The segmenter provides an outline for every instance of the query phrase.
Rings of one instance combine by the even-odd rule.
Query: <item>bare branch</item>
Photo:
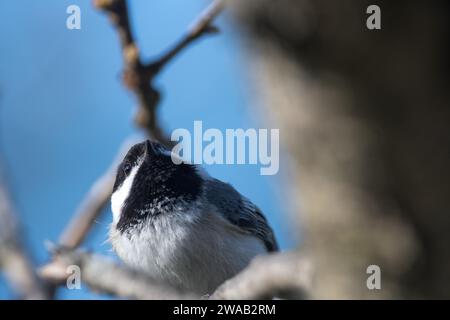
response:
[[[41,268],[39,272],[41,277],[55,284],[65,284],[68,275],[66,271],[68,266],[73,265],[80,267],[82,281],[95,291],[114,295],[125,298],[148,299],[197,299],[201,297],[192,293],[184,292],[150,278],[146,275],[131,269],[123,265],[119,265],[103,256],[67,249],[58,249],[53,262]],[[295,252],[289,252],[260,256],[254,259],[251,264],[240,273],[220,286],[210,298],[219,300],[242,299],[259,299],[270,298],[274,296],[288,298],[304,298],[311,285],[312,279],[312,267],[310,261]]]
[[[132,145],[137,142],[136,139],[127,139],[122,145],[115,159],[109,169],[95,182],[75,213],[72,219],[62,234],[59,241],[59,245],[69,248],[75,248],[79,246],[85,238],[90,230],[95,219],[102,213],[109,202],[115,178],[117,167],[119,163]]]
[[[129,21],[127,2],[124,0],[93,0],[96,7],[106,12],[118,32],[121,43],[123,56],[125,65],[123,75],[123,80],[125,84],[136,96],[138,100],[139,106],[135,121],[137,125],[146,130],[148,135],[156,139],[167,146],[173,144],[163,132],[159,125],[156,115],[156,110],[160,100],[160,93],[155,88],[152,82],[153,78],[158,74],[163,67],[185,48],[201,36],[212,32],[217,29],[210,26],[211,21],[219,14],[223,6],[222,1],[217,0],[208,7],[198,20],[188,32],[186,36],[158,60],[144,65],[140,56],[139,50],[135,42]]]
[[[213,20],[222,10],[224,6],[224,2],[221,0],[216,0],[209,5],[200,15],[188,30],[184,37],[177,42],[172,48],[157,60],[146,65],[144,70],[150,75],[148,76],[153,77],[159,73],[163,67],[167,65],[171,60],[192,43],[204,35],[210,34],[218,32],[217,28],[211,25]]]
[[[18,236],[18,223],[14,215],[11,201],[5,186],[0,179],[0,266],[4,271],[14,290],[18,292],[21,297],[27,299],[45,299],[47,296],[47,290],[35,273],[32,265]]]
[[[237,275],[220,286],[211,297],[211,299],[222,299],[226,300],[235,299],[261,299],[270,298],[275,296],[283,298],[305,298],[306,294],[311,286],[312,278],[312,264],[308,259],[295,252],[279,253],[256,257],[251,264]]]
[[[94,4],[97,8],[106,12],[117,31],[120,39],[124,61],[123,82],[136,96],[138,100],[139,106],[135,121],[137,125],[146,130],[148,134],[164,144],[171,143],[163,133],[156,119],[156,108],[159,102],[160,95],[150,82],[150,78],[144,71],[137,45],[135,42],[129,20],[127,2],[124,0],[95,0]]]
[[[69,265],[75,265],[79,267],[81,271],[81,280],[93,290],[98,292],[110,294],[121,297],[139,299],[195,299],[200,297],[193,294],[182,292],[176,289],[160,283],[150,278],[146,275],[130,269],[125,266],[117,264],[105,257],[84,252],[63,249],[59,249],[55,256],[55,260],[50,264],[40,269],[40,275],[50,282],[58,284],[66,283],[67,275],[66,271]]]

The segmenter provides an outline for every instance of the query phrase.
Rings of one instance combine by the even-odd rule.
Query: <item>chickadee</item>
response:
[[[155,279],[168,283],[173,286],[203,295],[212,293],[219,285],[246,267],[254,256],[279,249],[272,230],[259,209],[230,185],[211,177],[199,166],[187,163],[175,164],[171,152],[158,143],[147,140],[132,147],[119,165],[111,199],[113,216],[113,221],[110,231],[110,240],[115,251],[122,260],[131,267],[145,272]]]

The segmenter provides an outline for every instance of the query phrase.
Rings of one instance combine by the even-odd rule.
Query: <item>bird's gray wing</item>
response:
[[[207,201],[215,206],[226,220],[243,231],[257,237],[263,241],[268,251],[276,251],[279,249],[272,230],[268,224],[266,219],[258,207],[254,205],[251,201],[240,195],[232,186],[217,179],[205,180],[205,186],[204,190]]]

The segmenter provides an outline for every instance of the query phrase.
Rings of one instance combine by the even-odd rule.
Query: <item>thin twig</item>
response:
[[[1,182],[1,172],[0,174],[0,268],[4,270],[6,275],[15,291],[19,293],[20,297],[26,299],[46,299],[48,296],[48,291],[35,273],[32,264],[18,235],[19,226],[14,214],[13,206],[5,185]]]
[[[58,244],[68,248],[75,248],[79,246],[86,237],[94,222],[107,206],[109,202],[115,178],[117,167],[119,163],[133,144],[138,141],[135,139],[127,139],[122,145],[110,168],[95,182],[70,221],[60,237]]]
[[[139,105],[137,114],[135,118],[137,125],[146,130],[149,136],[153,137],[162,143],[167,144],[171,141],[163,133],[156,118],[156,108],[159,102],[160,94],[150,82],[150,79],[144,70],[137,45],[135,42],[129,19],[127,2],[124,0],[94,0],[94,4],[97,8],[106,12],[118,33],[121,44],[124,63],[123,80],[125,85],[136,95]]]
[[[81,205],[74,215],[69,223],[64,230],[58,242],[62,245],[72,248],[78,247],[83,241],[87,235],[93,223],[104,210],[108,204],[114,180],[114,174],[112,166],[108,171],[95,182],[86,196]]]
[[[163,67],[191,43],[205,34],[210,34],[218,29],[211,27],[211,21],[221,12],[223,5],[223,0],[215,0],[202,14],[189,30],[184,38],[165,54],[155,61],[147,64],[143,64],[130,24],[127,3],[125,0],[93,0],[96,7],[106,12],[118,32],[121,44],[124,61],[123,81],[128,88],[136,94],[139,105],[135,120],[138,126],[146,130],[149,136],[159,141],[167,146],[171,146],[174,143],[163,133],[156,116],[156,110],[159,104],[160,98],[160,93],[155,87],[152,80],[160,72]]]
[[[201,36],[209,34],[217,33],[218,29],[210,24],[214,19],[222,10],[224,6],[224,2],[221,0],[216,0],[211,3],[200,15],[198,19],[192,23],[188,31],[176,44],[157,60],[147,64],[144,68],[151,78],[158,74],[161,70],[166,65],[184,49],[196,40],[200,38]]]

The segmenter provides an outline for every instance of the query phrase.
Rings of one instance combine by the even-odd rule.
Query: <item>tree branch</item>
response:
[[[137,142],[136,139],[127,139],[122,145],[118,153],[113,162],[106,172],[95,182],[77,210],[61,236],[59,241],[59,245],[69,248],[75,248],[79,246],[85,238],[91,228],[94,221],[104,210],[109,203],[115,178],[117,167],[124,157],[126,153],[133,144]]]
[[[150,278],[146,275],[130,269],[123,265],[119,265],[108,259],[99,255],[67,249],[60,249],[54,255],[55,259],[53,262],[40,269],[39,275],[50,282],[57,284],[65,284],[68,276],[67,269],[70,265],[75,265],[79,267],[81,272],[81,280],[93,290],[98,292],[110,294],[121,297],[128,298],[149,300],[150,299],[195,299],[200,297],[184,292],[160,283]]]
[[[312,265],[310,261],[296,252],[290,252],[286,253],[280,253],[263,256],[259,256],[252,260],[249,266],[234,277],[228,280],[217,289],[211,297],[211,299],[221,299],[225,300],[238,299],[264,299],[274,297],[297,299],[305,298],[312,282]]]
[[[147,64],[143,63],[136,43],[134,39],[129,20],[127,2],[124,0],[94,0],[94,3],[97,8],[106,12],[118,32],[122,48],[122,52],[125,64],[124,68],[123,77],[124,84],[134,93],[138,100],[139,106],[135,121],[138,126],[146,130],[149,135],[167,146],[173,145],[171,141],[162,131],[157,120],[156,114],[156,110],[160,100],[160,92],[155,87],[152,81],[162,68],[185,48],[201,36],[212,32],[216,30],[210,26],[211,21],[219,14],[223,6],[222,1],[217,0],[208,7],[182,40],[178,43],[158,60]]]
[[[158,59],[148,64],[144,67],[146,73],[152,78],[158,74],[162,69],[165,66],[182,51],[195,41],[202,37],[204,35],[217,33],[218,29],[210,24],[214,19],[222,10],[224,6],[224,2],[221,0],[216,0],[211,3],[200,15],[194,23],[192,23],[186,34],[170,49]]]
[[[43,284],[35,273],[31,262],[18,236],[18,223],[14,216],[12,204],[5,185],[2,183],[0,175],[0,266],[4,271],[14,290],[18,292],[21,297],[27,299],[43,299],[47,298],[47,291]]]
[[[81,271],[81,280],[93,290],[126,298],[146,299],[197,299],[201,297],[192,293],[184,292],[152,279],[146,275],[114,262],[102,256],[61,247],[55,250],[53,262],[40,269],[39,273],[41,277],[52,283],[60,285],[65,284],[68,276],[67,268],[72,265],[78,266]],[[312,279],[312,267],[310,261],[296,252],[288,252],[256,257],[247,268],[234,277],[222,284],[210,298],[219,300],[228,299],[261,299],[270,298],[275,296],[283,298],[304,298],[311,285]]]

